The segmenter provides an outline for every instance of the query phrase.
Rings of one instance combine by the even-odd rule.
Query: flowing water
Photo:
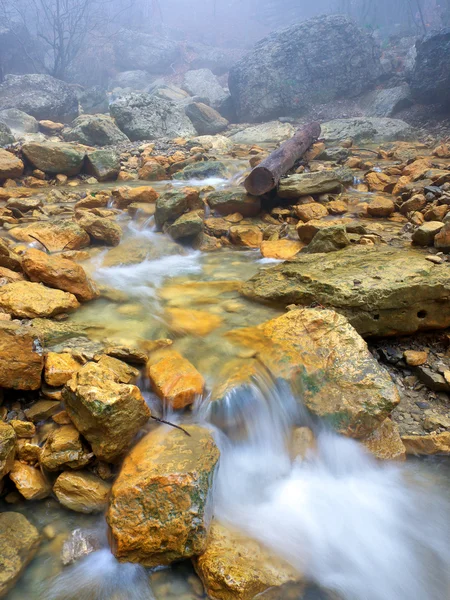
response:
[[[215,517],[256,539],[296,567],[314,585],[303,598],[325,598],[330,590],[343,600],[444,600],[449,598],[450,543],[448,495],[450,476],[448,463],[436,461],[409,461],[406,465],[377,463],[356,442],[341,438],[310,419],[290,390],[276,386],[266,374],[244,390],[230,394],[223,406],[220,429],[212,423],[208,403],[200,403],[187,419],[212,426],[222,454],[214,494]],[[99,251],[84,265],[103,289],[103,299],[87,304],[70,317],[69,323],[79,334],[74,343],[83,345],[111,341],[144,345],[149,340],[167,337],[202,373],[211,387],[224,360],[236,355],[223,334],[232,329],[260,323],[279,314],[277,310],[250,303],[239,295],[238,283],[250,277],[263,263],[259,251],[228,251],[206,254],[184,248],[153,231],[152,223],[139,219],[125,226],[126,234],[119,248]],[[117,563],[107,547],[104,517],[81,515],[62,509],[54,499],[48,499],[34,505],[14,505],[41,528],[50,524],[54,531],[14,590],[8,596],[8,600],[194,600],[203,596],[191,565],[183,564],[151,572],[139,566]],[[63,570],[58,556],[65,536],[76,527],[97,531],[102,548]],[[290,457],[289,443],[294,425],[312,426],[317,436],[317,448],[303,459]],[[191,311],[191,322],[182,329],[170,318],[173,308]],[[201,338],[195,334],[207,316],[219,317],[215,327]],[[142,380],[141,389],[154,408],[158,404]],[[58,339],[53,349],[61,349],[71,342]]]

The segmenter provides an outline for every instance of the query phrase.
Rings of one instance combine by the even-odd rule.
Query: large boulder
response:
[[[119,129],[111,117],[99,114],[93,115],[86,114],[80,116],[74,120],[70,127],[63,132],[64,139],[68,142],[76,142],[90,146],[107,146],[119,144],[129,141],[127,136]]]
[[[92,114],[107,113],[109,109],[109,100],[105,90],[100,86],[94,86],[89,88],[81,90],[77,95],[81,111],[85,114]]]
[[[38,133],[39,129],[38,121],[33,116],[29,115],[22,111],[14,108],[0,110],[0,121],[6,124],[14,134]]]
[[[172,63],[176,62],[180,54],[180,49],[177,43],[169,39],[126,29],[122,29],[115,35],[113,40],[116,64],[120,69],[127,70],[140,70],[152,73],[164,73],[169,71]]]
[[[218,112],[209,106],[199,102],[188,104],[185,109],[186,114],[190,119],[196,130],[199,135],[214,135],[226,129],[228,125],[228,121],[221,116]]]
[[[18,282],[8,283],[0,288],[0,307],[2,311],[8,313],[12,316],[22,318],[53,317],[59,314],[69,312],[79,307],[79,303],[74,295],[70,293],[55,289],[48,288],[43,285],[26,281],[16,281]]]
[[[398,112],[410,106],[413,102],[411,96],[411,92],[408,84],[404,84],[397,87],[377,90],[368,93],[360,102],[365,114],[370,117],[392,117]]]
[[[183,88],[193,96],[198,96],[207,99],[209,105],[218,110],[227,97],[227,95],[214,74],[208,69],[199,69],[197,70],[186,71],[183,82]]]
[[[14,512],[4,512],[0,514],[0,597],[4,597],[7,593],[15,584],[23,572],[27,565],[33,558],[39,546],[41,538],[37,529],[22,514]]]
[[[246,385],[251,383],[255,360],[280,383],[289,384],[294,393],[311,412],[328,422],[335,430],[344,435],[359,438],[367,436],[380,426],[400,400],[397,390],[388,373],[378,363],[369,351],[365,342],[343,316],[331,310],[300,308],[255,327],[231,331],[226,338],[237,345],[238,350],[253,351],[255,358],[245,360],[242,366]],[[211,409],[216,419],[226,408],[227,395],[236,385],[236,376],[232,386],[224,385],[213,391]]]
[[[233,65],[242,57],[243,51],[240,49],[220,48],[196,42],[188,42],[185,47],[190,57],[190,66],[192,70],[209,69],[216,75],[222,75],[228,72]]]
[[[243,121],[260,121],[301,113],[313,105],[327,103],[339,98],[356,96],[370,87],[380,74],[380,52],[373,37],[357,27],[355,23],[342,16],[334,15],[317,17],[274,32],[266,38],[257,43],[253,50],[230,70],[229,86],[239,119]]]
[[[440,31],[432,33],[416,43],[416,47],[417,53],[410,83],[413,96],[417,102],[424,104],[450,104],[450,27]]]
[[[50,142],[41,143],[31,142],[23,145],[22,150],[24,155],[35,168],[52,175],[61,174],[69,176],[73,176],[80,173],[83,166],[85,155],[85,149],[83,149],[68,143]]]
[[[356,117],[345,119],[336,119],[322,124],[322,137],[329,143],[336,143],[350,138],[356,141],[388,141],[407,140],[412,138],[414,134],[413,128],[407,123],[399,119],[386,118],[380,117]]]
[[[286,140],[292,137],[295,133],[295,129],[290,123],[282,123],[279,121],[274,121],[249,127],[237,132],[230,137],[231,141],[237,144],[247,144],[249,145],[267,143],[278,143]]]
[[[18,109],[40,120],[48,119],[56,121],[71,122],[78,114],[78,100],[70,85],[49,75],[37,74],[28,74],[26,75],[8,75],[0,86],[0,110],[14,108]]]
[[[116,180],[117,177],[120,171],[121,164],[120,163],[120,155],[113,149],[102,149],[94,152],[88,152],[85,163],[86,171],[95,177],[100,182]]]
[[[114,371],[96,363],[88,363],[71,377],[63,391],[63,395],[69,415],[76,427],[89,442],[95,455],[101,460],[109,462],[117,460],[127,449],[134,437],[150,416],[150,412],[138,388],[130,384],[122,384],[117,382],[117,377]]]
[[[183,108],[173,103],[148,94],[131,94],[118,99],[110,105],[110,111],[120,129],[133,141],[157,139],[161,137],[173,138],[178,137],[191,137],[196,135],[196,131],[190,120],[185,113]]]
[[[214,473],[220,455],[209,430],[193,425],[187,425],[183,428],[189,433],[176,429],[160,428],[144,437],[125,459],[121,470],[112,488],[110,504],[107,519],[111,531],[113,552],[118,559],[137,563],[147,566],[165,565],[200,554],[205,551],[212,510],[210,499]]]
[[[41,376],[44,365],[44,358],[41,343],[39,338],[31,328],[15,323],[1,321],[0,326],[0,387],[23,390],[36,390],[40,388],[41,384]]]
[[[307,306],[314,302],[334,309],[346,316],[359,333],[364,336],[380,335],[410,334],[420,330],[450,327],[450,289],[449,268],[447,264],[436,265],[430,262],[418,251],[383,247],[375,248],[360,246],[328,254],[317,254],[299,255],[293,261],[262,270],[243,286],[244,295],[258,301],[283,305],[296,304]]]

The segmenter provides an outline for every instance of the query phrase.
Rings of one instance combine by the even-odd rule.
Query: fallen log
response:
[[[254,168],[245,180],[244,185],[248,193],[252,195],[259,196],[264,194],[276,187],[283,175],[287,173],[308,149],[319,138],[321,131],[320,123],[314,122],[304,126],[297,131],[292,138],[283,143],[277,150],[270,154],[267,158]]]

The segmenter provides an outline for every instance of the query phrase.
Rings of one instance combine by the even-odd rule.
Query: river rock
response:
[[[1,121],[0,122],[0,147],[7,146],[16,142],[15,138],[10,129],[6,124]]]
[[[127,208],[131,203],[146,203],[151,204],[155,203],[158,197],[158,193],[151,187],[147,185],[132,188],[124,186],[116,189],[112,191],[112,194],[115,204],[118,208],[123,209]]]
[[[282,123],[279,121],[271,121],[273,122],[264,123],[246,128],[232,135],[230,139],[233,143],[251,145],[256,144],[279,143],[291,138],[295,134],[295,129],[290,123]]]
[[[134,70],[123,71],[115,74],[113,79],[109,80],[109,89],[113,90],[116,88],[129,89],[133,91],[144,91],[152,82],[155,78],[155,76],[150,74],[143,70],[136,69]]]
[[[1,512],[0,517],[0,597],[5,597],[8,591],[12,589],[20,577],[27,565],[33,558],[39,546],[40,540],[40,536],[38,530],[22,514],[14,512]]]
[[[413,104],[410,87],[407,83],[396,87],[377,90],[368,93],[360,102],[361,106],[368,117],[392,117],[398,112],[409,107]]]
[[[0,481],[10,472],[13,466],[15,455],[15,450],[16,434],[14,428],[10,425],[0,420]]]
[[[32,282],[41,282],[49,286],[75,295],[79,301],[88,301],[93,299],[99,297],[99,292],[96,286],[88,277],[83,267],[72,260],[67,259],[54,255],[50,255],[34,248],[30,248],[22,255],[22,266],[24,271]]]
[[[44,469],[51,471],[56,471],[66,469],[80,469],[86,466],[90,461],[92,456],[83,445],[81,441],[79,432],[71,425],[65,425],[52,431],[48,437],[40,455],[40,463]]]
[[[434,239],[434,244],[437,249],[446,252],[450,252],[450,221],[447,221],[444,226],[436,235]]]
[[[140,94],[134,93],[118,99],[111,103],[110,108],[111,115],[115,118],[118,127],[133,141],[157,139],[163,137],[169,138],[184,137],[191,137],[196,135],[195,129],[183,108],[171,102],[144,93]]]
[[[252,248],[259,248],[263,241],[263,231],[256,225],[239,225],[230,226],[229,233],[230,241],[237,246]]]
[[[212,510],[210,495],[219,454],[210,431],[195,425],[187,425],[183,427],[190,435],[176,429],[161,427],[147,435],[137,444],[125,459],[121,470],[112,488],[107,520],[111,531],[113,552],[117,558],[130,562],[137,562],[145,566],[164,565],[200,554],[205,551]]]
[[[17,109],[5,109],[0,111],[0,121],[8,125],[12,132],[17,135],[29,133],[38,133],[39,129],[39,125],[37,120],[33,116],[29,115],[24,112]]]
[[[71,472],[66,472],[60,473],[53,487],[53,490],[57,498],[62,505],[71,510],[85,514],[103,512],[107,506],[111,485],[91,473],[83,471]]]
[[[351,241],[346,231],[345,225],[335,225],[334,226],[326,227],[318,231],[312,240],[304,250],[305,253],[313,254],[316,253],[324,253],[335,252],[351,245]]]
[[[113,37],[115,61],[118,68],[127,71],[131,69],[155,74],[170,71],[170,67],[178,58],[180,54],[180,48],[177,42],[154,34],[145,33],[123,28],[118,31]],[[122,72],[122,78],[119,83],[123,87],[129,87],[130,81],[130,74],[125,81]]]
[[[153,388],[159,397],[173,409],[178,410],[194,403],[195,400],[203,395],[205,384],[203,377],[191,363],[177,352],[169,348],[155,353],[155,356],[151,356],[147,366],[147,373]]]
[[[188,202],[186,194],[184,192],[170,191],[162,194],[156,199],[155,222],[160,230],[168,222],[173,222],[184,214],[188,207]]]
[[[73,176],[80,173],[83,166],[85,155],[85,150],[68,143],[53,142],[37,143],[33,142],[24,144],[22,148],[22,152],[27,159],[35,168],[52,175],[61,174],[69,176]]]
[[[322,124],[322,137],[329,143],[338,143],[350,138],[357,142],[364,141],[395,141],[412,139],[414,135],[414,131],[410,125],[402,120],[389,118],[363,117],[355,117],[346,119],[336,119]]]
[[[161,164],[154,160],[146,160],[138,172],[139,179],[149,181],[162,181],[167,179],[166,171]]]
[[[18,281],[0,287],[0,308],[15,317],[23,318],[52,317],[56,315],[74,310],[79,307],[79,303],[74,295],[70,293],[48,288],[41,284],[24,281]]]
[[[239,119],[243,121],[262,121],[284,116],[299,114],[314,105],[327,103],[339,98],[356,96],[370,87],[380,74],[380,52],[373,37],[357,27],[355,23],[342,16],[333,15],[318,17],[275,31],[260,42],[230,70],[229,86]]]
[[[96,363],[86,363],[68,382],[63,391],[63,397],[66,403],[66,410],[78,430],[91,444],[94,453],[98,458],[107,462],[112,462],[119,458],[127,448],[140,429],[147,421],[150,416],[150,412],[137,386],[116,383],[114,372]]]
[[[206,200],[211,210],[222,216],[230,215],[235,213],[239,213],[244,217],[253,217],[259,214],[261,207],[261,198],[247,194],[243,188],[231,188],[233,189],[219,190],[211,193],[207,195]]]
[[[243,286],[243,294],[257,301],[288,305],[293,303],[307,306],[314,302],[330,307],[345,315],[362,336],[408,334],[424,329],[444,328],[450,326],[450,309],[448,300],[450,291],[448,264],[437,265],[430,262],[419,251],[392,248],[359,246],[342,250],[338,253],[297,256],[293,261],[262,270]]]
[[[406,450],[401,438],[398,425],[390,419],[386,419],[379,427],[366,438],[361,441],[368,451],[379,460],[400,460],[402,461],[406,459]]]
[[[390,199],[382,196],[375,196],[374,200],[371,200],[367,207],[367,212],[371,217],[380,218],[386,218],[392,215],[395,210],[395,206],[394,202]]]
[[[281,179],[278,190],[278,196],[282,198],[293,199],[303,196],[307,196],[315,194],[320,194],[340,190],[342,185],[341,178],[338,172],[331,170],[325,170],[316,172],[297,174]]]
[[[204,68],[205,69],[191,70],[186,72],[184,76],[183,87],[191,96],[198,96],[207,99],[209,105],[217,110],[228,96],[220,84],[216,76],[208,69]]]
[[[450,455],[450,430],[442,433],[433,433],[421,436],[422,435],[406,435],[402,436],[402,441],[406,449],[407,455],[426,456],[430,456],[442,454],[445,455]]]
[[[412,236],[412,241],[417,244],[421,246],[433,246],[435,237],[445,226],[443,222],[435,221],[428,221],[419,226],[416,230]]]
[[[69,220],[51,222],[33,223],[24,227],[15,228],[10,232],[14,239],[28,243],[41,242],[49,252],[60,252],[66,250],[78,250],[90,245],[90,238],[86,231],[80,227],[77,223]]]
[[[0,110],[13,108],[18,109],[40,120],[51,119],[70,123],[78,114],[78,100],[71,86],[64,82],[45,74],[27,74],[25,75],[7,75],[4,81],[0,86]]]
[[[416,43],[417,54],[411,80],[411,87],[412,93],[416,101],[422,104],[428,104],[441,103],[445,105],[450,105],[450,27],[436,32],[432,32]]]
[[[198,102],[194,102],[189,104],[185,107],[185,111],[199,135],[213,135],[224,131],[228,125],[228,121],[221,116],[217,111],[203,103]]]
[[[191,211],[181,216],[172,224],[167,228],[166,232],[175,240],[196,236],[202,232],[204,227],[203,220],[199,213],[195,211]]]
[[[227,338],[238,346],[253,350],[256,358],[276,380],[288,382],[294,391],[295,397],[299,398],[311,412],[327,421],[336,431],[347,436],[359,438],[369,435],[384,421],[399,402],[398,392],[388,373],[378,364],[369,351],[365,342],[343,316],[331,310],[309,309],[295,309],[282,316],[267,322],[257,327],[235,330],[227,334]],[[213,396],[213,402],[221,401],[225,397],[223,393]]]
[[[81,368],[82,364],[73,358],[72,354],[66,353],[47,352],[45,359],[44,379],[48,386],[59,387],[65,385],[75,372],[76,372]]]
[[[194,566],[203,584],[208,597],[217,600],[251,600],[260,596],[273,600],[284,598],[284,594],[290,589],[293,597],[301,597],[302,591],[301,576],[287,563],[271,553],[257,542],[219,523],[214,521],[209,532],[206,551],[194,559]]]
[[[100,114],[91,115],[89,114],[83,114],[73,121],[70,127],[62,133],[66,142],[75,142],[90,146],[106,146],[117,145],[129,141],[127,136],[119,129],[112,118],[106,115]]]
[[[294,257],[304,246],[300,241],[283,239],[279,240],[269,240],[261,242],[260,250],[263,257],[280,260],[286,260]]]
[[[24,167],[23,162],[12,153],[2,149],[0,149],[0,180],[10,179],[14,179],[20,177],[23,173]]]
[[[120,243],[123,233],[122,229],[117,222],[109,218],[97,216],[95,214],[83,211],[84,212],[77,215],[77,224],[84,229],[94,241],[102,242],[109,246],[116,246]]]
[[[17,489],[25,499],[30,501],[43,499],[50,495],[51,491],[51,487],[39,468],[15,460],[12,469],[8,475],[15,485]]]
[[[223,178],[227,177],[227,167],[223,162],[210,160],[205,162],[200,162],[188,165],[182,170],[176,173],[172,178],[179,180],[188,179],[196,179],[201,180],[211,178]]]

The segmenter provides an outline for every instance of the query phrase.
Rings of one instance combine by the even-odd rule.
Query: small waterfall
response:
[[[292,408],[292,398],[286,390],[269,389],[265,383],[245,391],[240,398],[233,392],[227,399],[221,417],[234,423],[240,421],[247,434],[245,438],[232,439],[221,431],[216,435],[222,452],[217,481],[215,515],[221,520],[240,529],[272,549],[319,586],[337,593],[344,600],[442,600],[448,598],[449,586],[450,549],[449,506],[444,499],[446,494],[417,466],[378,462],[366,453],[361,445],[316,426],[317,449],[303,460],[298,458],[292,463],[287,449],[290,431],[295,418]]]

